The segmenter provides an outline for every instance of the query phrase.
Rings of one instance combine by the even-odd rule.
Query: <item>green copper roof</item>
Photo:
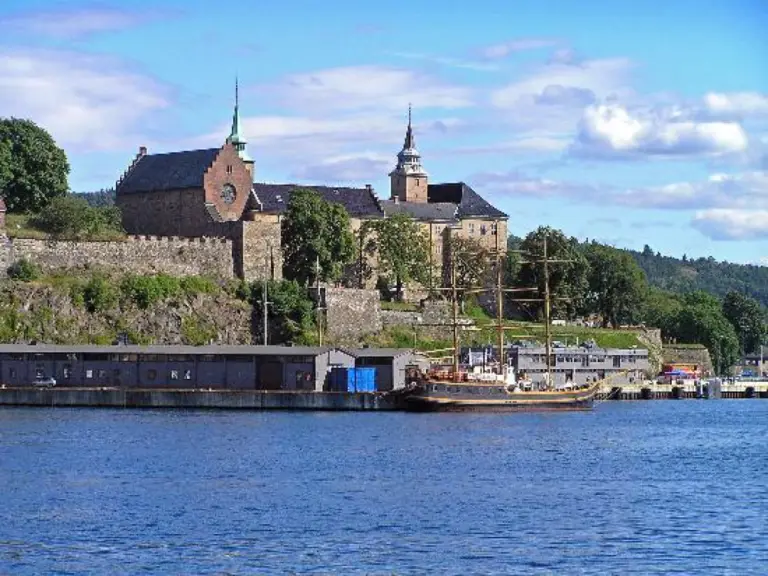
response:
[[[245,161],[252,161],[246,150],[246,141],[243,137],[239,113],[239,86],[236,78],[235,95],[235,104],[232,122],[232,126],[230,135],[227,140],[232,143],[238,151],[238,155]]]

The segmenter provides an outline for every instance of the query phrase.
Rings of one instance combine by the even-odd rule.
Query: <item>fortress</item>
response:
[[[357,233],[364,222],[404,213],[419,222],[429,240],[431,265],[436,277],[441,277],[446,258],[444,247],[453,236],[472,238],[488,250],[506,250],[507,215],[490,204],[464,182],[432,184],[416,146],[410,111],[403,145],[390,176],[389,199],[380,199],[370,185],[360,188],[263,183],[255,182],[256,168],[242,133],[237,88],[230,134],[220,148],[152,154],[143,146],[115,185],[116,204],[121,209],[124,227],[130,238],[124,242],[57,242],[41,240],[13,240],[0,247],[0,263],[8,264],[17,258],[33,258],[44,268],[102,266],[133,272],[193,273],[221,277],[237,276],[248,281],[282,278],[281,219],[290,202],[292,192],[298,188],[312,189],[327,201],[342,204],[350,216],[352,232]],[[350,285],[369,288],[377,281],[374,274],[365,280],[351,278]],[[4,207],[0,199],[0,231],[3,227]],[[375,270],[377,257],[368,257],[370,267]]]
[[[116,201],[123,214],[123,224],[128,234],[188,237],[222,237],[231,240],[235,274],[249,280],[280,277],[282,272],[280,221],[296,188],[312,189],[328,201],[342,204],[350,215],[352,229],[356,233],[364,221],[383,218],[398,213],[405,213],[421,223],[429,239],[434,267],[442,267],[444,242],[454,234],[472,238],[489,249],[506,249],[507,215],[494,207],[464,182],[431,184],[416,147],[410,112],[403,147],[397,155],[397,162],[390,174],[391,185],[389,199],[380,200],[370,185],[361,188],[255,183],[256,168],[242,133],[237,89],[231,132],[221,148],[150,155],[143,146],[116,186]]]

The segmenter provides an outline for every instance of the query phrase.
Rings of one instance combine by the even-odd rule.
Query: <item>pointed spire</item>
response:
[[[227,140],[229,142],[233,144],[237,150],[240,157],[245,161],[251,161],[251,160],[246,151],[246,141],[242,133],[239,111],[239,80],[236,75],[235,84],[235,102],[233,115],[231,132]]]
[[[413,136],[412,125],[412,107],[410,102],[408,108],[408,122],[406,134],[403,149],[410,149],[415,148],[415,141]]]

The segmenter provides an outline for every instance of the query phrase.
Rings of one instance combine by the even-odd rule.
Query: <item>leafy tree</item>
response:
[[[686,294],[683,298],[683,305],[677,316],[677,337],[680,342],[704,344],[708,349],[717,373],[724,374],[737,361],[739,348],[739,340],[733,327],[723,314],[720,301],[712,295],[699,291]]]
[[[375,256],[377,248],[376,227],[375,223],[370,221],[364,221],[358,230],[354,233],[355,239],[357,257],[355,261],[348,269],[346,285],[362,288],[365,287],[366,283],[373,275],[374,271],[374,267],[371,262],[371,258]]]
[[[543,262],[545,237],[547,244],[547,259],[561,261],[548,263],[549,273],[550,304],[553,317],[561,315],[573,317],[584,308],[585,296],[588,288],[587,273],[588,264],[579,247],[578,241],[574,238],[567,238],[561,231],[542,226],[527,235],[519,247],[523,252],[523,262],[520,266],[516,283],[518,287],[538,287],[538,292],[532,297],[543,299],[545,292],[544,266]],[[539,318],[543,317],[544,302],[525,303],[524,308],[532,315]]]
[[[589,265],[588,282],[589,286],[588,305],[591,312],[596,312],[602,316],[603,327],[610,325],[617,327],[622,323],[632,323],[640,320],[642,306],[647,294],[647,282],[644,273],[629,254],[611,247],[593,242],[585,247],[585,255]]]
[[[306,189],[297,189],[292,193],[288,208],[282,222],[282,241],[284,256],[284,273],[285,277],[306,285],[316,280],[317,274],[316,268],[319,262],[320,281],[336,281],[341,278],[345,266],[355,260],[355,239],[350,228],[349,215],[341,205],[325,202],[316,192]]]
[[[417,222],[405,214],[397,214],[377,222],[379,260],[379,269],[382,276],[391,284],[395,284],[397,300],[402,300],[403,288],[408,282],[416,281],[422,284],[427,284],[430,278],[429,261],[429,248],[428,239]]]
[[[751,353],[757,351],[765,336],[765,318],[764,311],[757,301],[738,292],[732,291],[724,297],[722,308],[725,316],[735,329],[738,338],[741,353]]]
[[[493,268],[489,253],[480,243],[473,239],[453,235],[449,241],[450,261],[455,263],[456,284],[458,288],[470,289],[486,285],[488,281]],[[466,298],[461,290],[458,294],[463,311]]]
[[[677,326],[678,315],[683,306],[683,304],[680,296],[657,288],[650,288],[645,303],[643,311],[643,321],[647,326],[657,328],[661,330],[664,337],[669,338],[676,338],[678,333]]]
[[[267,296],[270,303],[268,310],[269,342],[274,343],[281,343],[294,342],[312,329],[314,322],[314,307],[305,287],[300,286],[296,281],[267,281]],[[255,281],[251,286],[249,299],[258,315],[258,323],[255,327],[259,341],[263,341],[263,315],[262,304],[263,284]]]
[[[123,234],[120,209],[115,206],[99,207],[92,207],[84,198],[68,194],[64,196],[55,198],[36,216],[30,222],[34,227],[55,237],[64,238],[85,239],[107,234]]]
[[[68,189],[67,180],[70,168],[64,151],[58,147],[48,132],[29,120],[12,118],[0,120],[0,148],[4,148],[5,152],[0,152],[0,182],[3,186],[2,191],[9,212],[36,212],[48,204],[52,198],[64,195]]]

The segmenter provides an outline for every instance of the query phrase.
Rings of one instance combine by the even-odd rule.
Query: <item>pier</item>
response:
[[[716,385],[711,385],[704,381],[699,384],[691,381],[680,383],[653,383],[649,382],[602,388],[599,393],[599,400],[653,400],[676,399],[739,399],[762,398],[768,399],[768,381],[724,381]]]

